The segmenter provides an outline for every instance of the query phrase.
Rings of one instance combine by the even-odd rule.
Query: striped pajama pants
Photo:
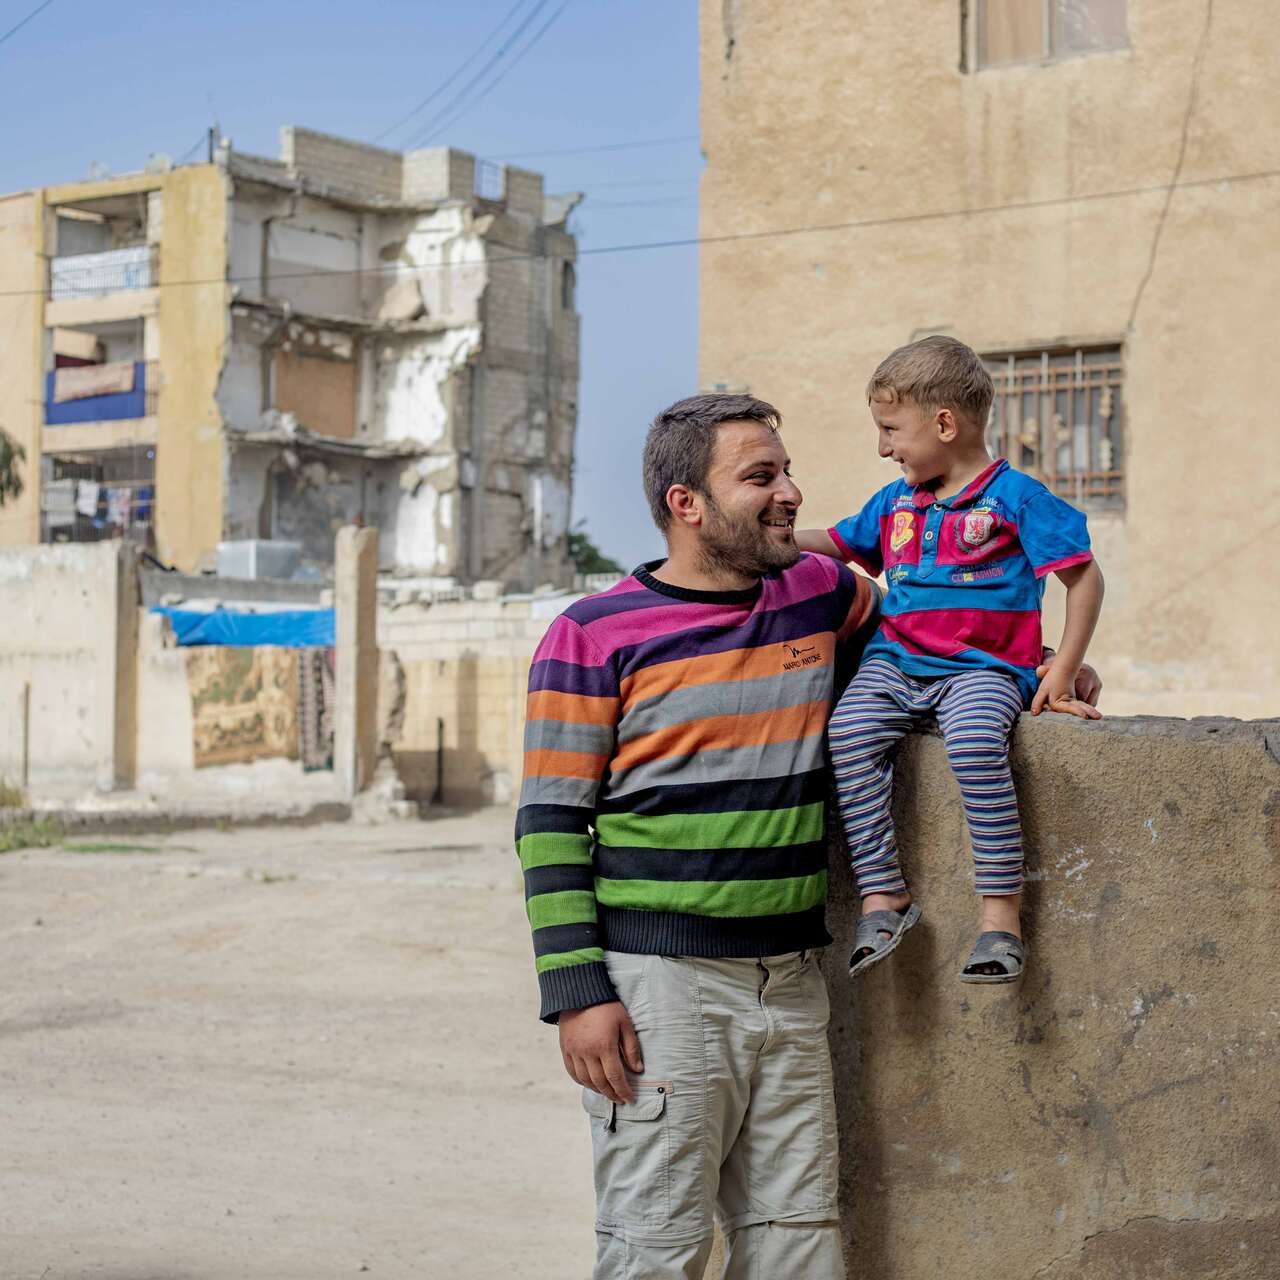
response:
[[[909,730],[936,715],[961,792],[972,844],[977,892],[982,895],[1007,895],[1021,892],[1023,872],[1022,836],[1008,757],[1008,737],[1025,703],[1015,680],[999,672],[976,670],[929,680],[917,680],[902,673],[889,661],[873,658],[860,668],[837,705],[829,725],[829,740],[840,813],[860,895],[901,892],[907,888],[900,869],[890,805],[893,768],[890,751]]]

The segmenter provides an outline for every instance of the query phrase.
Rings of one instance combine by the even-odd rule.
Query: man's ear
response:
[[[686,485],[676,484],[669,487],[666,496],[667,505],[675,521],[690,526],[699,526],[702,522],[702,505],[700,497]]]
[[[941,408],[936,411],[934,419],[935,429],[940,441],[950,444],[957,438],[960,429],[953,412],[948,408]]]

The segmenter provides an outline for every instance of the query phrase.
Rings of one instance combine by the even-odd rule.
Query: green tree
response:
[[[0,506],[4,505],[7,500],[18,497],[23,491],[23,484],[18,465],[25,457],[25,450],[0,428]]]
[[[585,531],[585,521],[579,521],[568,533],[568,552],[577,572],[584,575],[617,573],[624,574],[624,569],[617,562],[603,554]]]

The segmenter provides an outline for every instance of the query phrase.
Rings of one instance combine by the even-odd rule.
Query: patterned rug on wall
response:
[[[272,757],[299,758],[299,675],[297,650],[271,647],[240,648],[210,645],[189,647],[186,654],[188,681],[192,699],[195,767],[242,763]]]

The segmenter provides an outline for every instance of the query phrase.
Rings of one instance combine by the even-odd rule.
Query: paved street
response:
[[[419,823],[186,832],[167,837],[79,839],[62,848],[0,855],[0,1276],[5,1280],[242,1280],[317,1280],[342,1276],[583,1280],[592,1254],[589,1149],[575,1087],[563,1076],[553,1031],[538,1024],[531,952],[510,836],[511,814],[504,810]]]

